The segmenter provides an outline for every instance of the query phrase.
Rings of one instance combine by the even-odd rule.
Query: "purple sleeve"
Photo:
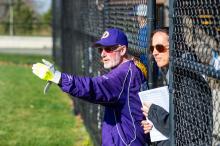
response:
[[[118,99],[120,92],[122,88],[123,81],[118,77],[118,75],[109,74],[102,76],[92,78],[90,77],[79,77],[71,75],[65,74],[67,73],[62,73],[60,86],[63,91],[70,94],[75,97],[95,103],[106,104],[115,103]]]

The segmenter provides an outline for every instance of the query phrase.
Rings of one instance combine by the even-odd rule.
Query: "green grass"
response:
[[[46,82],[39,79],[34,75],[32,74],[31,65],[26,65],[41,61],[42,56],[21,56],[0,54],[0,124],[0,146],[91,146],[91,140],[83,125],[82,121],[79,117],[75,117],[72,113],[72,103],[69,97],[64,93],[55,85],[51,86],[49,91],[45,96],[43,93],[43,88]],[[50,56],[45,58],[50,60]]]
[[[46,59],[50,61],[52,61],[52,57],[48,56],[32,55],[22,55],[18,54],[20,55],[14,54],[0,54],[0,62],[4,62],[16,64],[29,65],[40,61],[40,63],[42,58]]]

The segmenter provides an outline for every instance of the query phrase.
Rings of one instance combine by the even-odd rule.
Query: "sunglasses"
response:
[[[102,47],[98,48],[98,52],[101,54],[104,49],[106,51],[104,52],[110,53],[116,50],[119,46],[110,46],[108,47]]]
[[[154,46],[150,46],[150,52],[153,53],[154,49],[155,47],[156,49],[159,53],[161,53],[165,52],[169,49],[163,45],[159,44],[158,44]]]

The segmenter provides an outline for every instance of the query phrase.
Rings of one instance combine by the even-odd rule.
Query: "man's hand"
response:
[[[152,131],[153,126],[154,125],[147,120],[143,120],[141,123],[141,125],[143,128],[145,134],[149,133],[150,131],[151,129]]]
[[[39,63],[33,64],[32,69],[32,71],[35,75],[44,80],[51,81],[57,84],[59,83],[61,77],[61,73],[58,71],[56,71],[53,64],[46,60],[42,59],[42,62],[44,63]]]

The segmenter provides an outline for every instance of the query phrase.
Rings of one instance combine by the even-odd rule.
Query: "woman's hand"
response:
[[[146,134],[150,132],[151,129],[152,131],[153,125],[153,124],[147,120],[143,120],[141,123],[141,125],[143,128],[145,134]]]
[[[140,109],[142,110],[144,115],[147,117],[148,117],[148,113],[150,108],[152,104],[153,103],[148,102],[144,102],[143,105],[144,106]]]

